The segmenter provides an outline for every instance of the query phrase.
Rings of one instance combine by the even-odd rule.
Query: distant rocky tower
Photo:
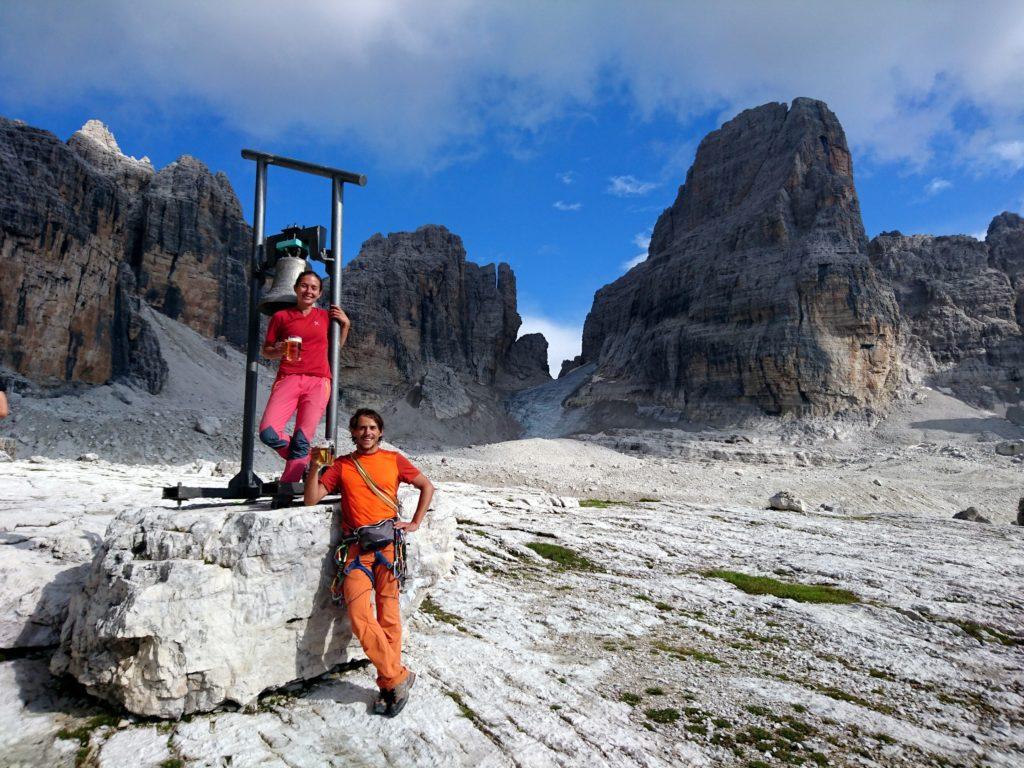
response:
[[[674,409],[693,417],[733,416],[742,412],[818,415],[884,406],[897,384],[899,312],[890,287],[879,279],[869,261],[848,146],[839,121],[823,102],[800,98],[789,105],[773,103],[745,111],[704,138],[674,204],[660,216],[654,229],[648,259],[597,293],[584,327],[582,362],[597,363],[595,375],[568,401],[571,406],[613,401]]]
[[[992,220],[984,242],[968,236],[903,235],[898,232],[883,233],[870,242],[870,258],[882,277],[892,283],[903,321],[908,367],[934,384],[948,386],[963,398],[991,407],[998,401],[1019,402],[1024,394],[1024,217],[1004,212]]]
[[[245,338],[246,264],[251,234],[225,175],[212,175],[201,162],[186,156],[156,173],[148,160],[123,156],[112,134],[99,121],[90,121],[65,144],[51,133],[0,117],[0,250],[5,276],[0,283],[0,364],[43,385],[70,382],[98,383],[127,376],[158,392],[166,376],[166,366],[140,309],[140,295],[154,307],[210,336],[223,336],[238,344]]]
[[[342,387],[349,404],[378,404],[402,398],[414,407],[427,406],[438,419],[471,414],[479,387],[507,390],[520,389],[550,380],[546,340],[538,333],[516,338],[522,321],[517,311],[516,279],[508,263],[481,266],[468,261],[461,238],[441,226],[428,225],[411,232],[374,235],[364,243],[357,257],[346,265],[343,276],[343,302],[354,326],[343,356]]]

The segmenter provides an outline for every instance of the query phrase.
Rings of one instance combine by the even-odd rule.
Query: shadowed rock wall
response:
[[[907,360],[934,383],[952,387],[961,396],[991,407],[997,399],[1016,403],[1021,397],[1021,382],[1024,371],[1024,219],[1013,213],[1003,213],[992,220],[984,243],[968,236],[903,235],[898,232],[883,233],[870,242],[870,257],[880,274],[892,284],[903,317]]]
[[[479,265],[469,262],[460,237],[440,226],[428,225],[411,232],[376,234],[364,243],[358,256],[344,269],[343,302],[354,326],[343,356],[342,386],[350,404],[378,403],[405,397],[417,408],[423,398],[433,402],[443,401],[444,418],[467,413],[472,404],[458,391],[476,386],[516,389],[549,380],[546,341],[537,333],[516,340],[521,319],[516,309],[516,279],[508,263]]]
[[[166,367],[132,296],[139,289],[153,305],[208,335],[222,335],[240,345],[244,338],[245,269],[249,231],[227,177],[211,175],[201,163],[187,156],[156,174],[148,160],[125,157],[107,128],[97,121],[90,121],[65,144],[50,133],[0,117],[0,252],[6,277],[0,284],[0,363],[45,386],[65,382],[101,383],[113,378],[132,378],[158,393],[166,375]]]

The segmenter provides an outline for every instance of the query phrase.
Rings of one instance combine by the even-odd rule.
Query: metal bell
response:
[[[303,258],[288,256],[280,256],[276,261],[273,283],[259,304],[259,308],[262,313],[269,316],[282,309],[294,307],[297,302],[294,285],[300,274],[308,268],[307,261]]]

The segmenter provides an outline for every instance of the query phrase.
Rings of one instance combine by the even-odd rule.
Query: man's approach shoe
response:
[[[387,699],[388,704],[385,716],[390,717],[394,717],[398,715],[408,702],[409,695],[409,691],[413,686],[415,682],[416,674],[410,670],[405,680],[393,689],[386,692],[385,698]]]
[[[388,707],[390,691],[380,687],[372,708],[373,714],[380,715],[385,715]]]

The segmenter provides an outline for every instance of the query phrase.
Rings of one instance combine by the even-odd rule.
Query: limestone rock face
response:
[[[0,362],[31,379],[48,383],[66,381],[103,382],[115,374],[111,351],[112,322],[119,264],[131,240],[133,211],[130,196],[122,190],[122,182],[139,183],[152,169],[126,159],[98,168],[88,161],[100,145],[86,136],[74,140],[88,150],[83,156],[48,133],[0,117],[0,257],[4,266],[4,280],[0,282]]]
[[[870,243],[870,259],[880,274],[892,284],[905,327],[907,361],[932,382],[954,388],[960,396],[991,406],[996,398],[1013,402],[1021,397],[1020,381],[1024,371],[1024,336],[1021,325],[1024,308],[1024,218],[1005,212],[993,219],[985,243],[968,236],[903,235],[896,231],[879,235]]]
[[[330,602],[329,589],[333,576],[331,507],[310,507],[282,511],[225,507],[192,511],[157,508],[128,511],[115,518],[81,591],[73,598],[52,669],[57,674],[70,673],[92,693],[139,715],[174,718],[231,703],[250,705],[262,691],[316,676],[349,659],[351,634],[345,613]],[[440,504],[427,524],[409,538],[410,579],[401,598],[405,615],[417,607],[427,589],[449,571],[453,561],[454,514]]]
[[[239,202],[226,176],[222,172],[213,176],[203,163],[187,155],[157,172],[145,193],[144,231],[138,268],[140,291],[152,306],[209,337],[223,336],[240,346],[245,344],[247,329],[247,265],[251,247],[251,230],[245,222]]]
[[[212,175],[194,160],[184,158],[156,175],[148,159],[137,160],[123,155],[110,131],[98,121],[90,121],[65,144],[50,133],[0,117],[0,254],[6,278],[0,285],[0,363],[38,383],[48,385],[70,382],[100,383],[116,378],[138,379],[154,393],[162,383],[160,355],[133,298],[135,290],[145,290],[155,305],[210,335],[223,334],[236,343],[244,340],[237,297],[244,296],[244,243],[249,233],[226,177]]]
[[[770,103],[744,112],[704,138],[674,204],[662,214],[654,228],[648,259],[597,292],[583,335],[583,361],[597,363],[597,373],[568,403],[581,406],[607,400],[668,407],[695,417],[747,411],[825,415],[841,411],[885,406],[896,384],[899,313],[891,290],[877,277],[869,261],[847,142],[838,120],[823,102],[797,98],[791,106]]]
[[[521,320],[516,308],[516,282],[509,264],[479,266],[467,260],[461,238],[443,227],[428,225],[411,232],[375,235],[364,243],[358,256],[346,266],[343,278],[343,303],[354,325],[343,355],[343,391],[350,404],[380,403],[402,397],[418,406],[424,388],[447,380],[455,387],[450,375],[439,368],[454,372],[464,388],[479,385],[519,389],[541,379],[549,381],[544,337],[516,339]]]

